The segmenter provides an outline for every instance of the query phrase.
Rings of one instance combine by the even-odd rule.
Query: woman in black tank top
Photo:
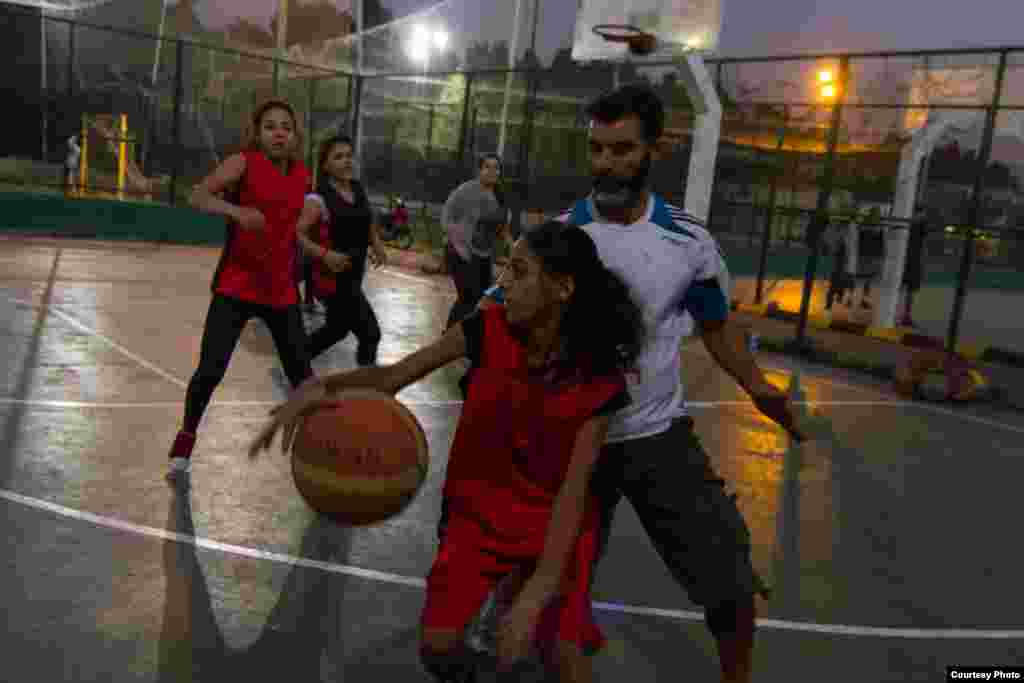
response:
[[[300,246],[310,258],[316,262],[318,297],[324,301],[327,311],[325,324],[309,338],[309,355],[314,358],[344,339],[352,331],[358,340],[357,363],[364,366],[376,364],[377,351],[381,338],[381,330],[376,316],[362,289],[368,255],[378,267],[385,262],[386,256],[365,188],[352,175],[353,143],[347,136],[328,139],[321,147],[318,170],[320,174],[316,195],[310,196],[299,220],[298,229]],[[325,222],[328,226],[326,239],[311,239],[310,232]]]

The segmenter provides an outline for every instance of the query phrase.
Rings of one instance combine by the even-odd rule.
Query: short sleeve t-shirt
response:
[[[635,372],[626,375],[631,404],[614,415],[609,428],[608,441],[619,441],[657,434],[668,428],[674,419],[687,414],[682,377],[680,350],[684,338],[689,335],[693,321],[704,323],[726,320],[728,313],[728,271],[716,241],[700,222],[652,193],[644,214],[632,225],[617,224],[603,219],[589,197],[578,202],[557,220],[579,226],[591,236],[606,267],[623,279],[643,312],[647,333],[647,341],[637,361]]]
[[[458,187],[449,197],[444,208],[443,217],[449,242],[462,257],[468,259],[471,254],[484,257],[492,257],[496,242],[494,238],[495,226],[504,221],[505,214],[494,192],[485,189],[478,180],[470,180]]]

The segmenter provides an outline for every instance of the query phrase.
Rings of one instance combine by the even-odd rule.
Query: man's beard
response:
[[[652,159],[648,156],[635,175],[630,178],[621,178],[610,175],[593,177],[593,200],[598,210],[603,212],[637,208],[641,203],[651,168]]]

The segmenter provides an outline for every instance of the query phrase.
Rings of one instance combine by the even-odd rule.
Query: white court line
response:
[[[383,268],[370,271],[372,273],[388,275],[394,277],[407,280],[434,287],[440,286],[447,289],[444,285],[449,281],[447,279],[443,280],[431,280],[424,278],[415,276],[400,272],[387,268]],[[454,294],[454,290],[448,293]]]
[[[78,409],[179,409],[182,405],[182,401],[138,402],[100,402],[0,398],[0,405],[24,405],[32,407]],[[821,406],[905,407],[918,405],[911,402],[897,401],[794,401],[792,405]],[[702,409],[724,407],[748,407],[754,404],[748,400],[726,400],[724,401],[697,401],[687,402],[687,407]],[[275,407],[282,401],[212,401],[210,407]],[[400,397],[400,401],[407,406],[442,407],[463,405],[463,400],[407,400]]]
[[[184,544],[219,552],[292,566],[318,569],[326,572],[351,576],[379,582],[417,588],[425,588],[425,579],[346,565],[320,561],[220,542],[120,520],[77,510],[39,499],[0,489],[0,498],[29,507],[107,528]],[[1003,639],[1024,639],[1024,630],[946,629],[915,629],[823,624],[772,619],[757,619],[758,627],[780,630],[809,632],[819,634],[912,639],[969,639],[980,640]],[[642,616],[650,616],[682,621],[704,621],[704,612],[662,609],[607,602],[594,602],[596,610]]]
[[[183,407],[183,400],[175,401],[145,402],[97,402],[0,398],[0,405],[24,405],[32,407],[74,409],[179,409]],[[276,407],[284,401],[212,401],[209,407]],[[404,405],[411,406],[442,407],[446,406],[461,405],[462,401],[453,400],[447,401],[424,401],[399,399]]]
[[[80,330],[92,335],[108,344],[112,348],[144,367],[173,383],[184,390],[188,387],[186,383],[93,329],[51,304],[47,308],[61,319]],[[956,412],[952,410],[924,403],[905,402],[905,405],[914,407],[923,411],[971,422],[993,428],[1024,434],[1024,428],[999,421]],[[823,377],[814,374],[815,380],[828,384],[866,393],[877,394],[880,390],[863,387],[859,387]],[[37,309],[45,307],[9,297],[7,300],[20,306]],[[771,369],[792,374],[797,370],[776,367]],[[426,282],[430,281],[403,274],[403,278]],[[698,349],[683,349],[683,352],[699,353]],[[834,405],[850,405],[842,402],[835,402]],[[819,401],[816,405],[828,405]],[[694,401],[691,405],[698,406]]]
[[[143,358],[133,353],[113,340],[81,322],[72,316],[63,312],[56,304],[36,304],[17,299],[7,298],[8,301],[17,305],[38,310],[45,308],[51,313],[75,328],[99,339],[118,352],[145,368],[183,389],[187,389],[187,383]]]

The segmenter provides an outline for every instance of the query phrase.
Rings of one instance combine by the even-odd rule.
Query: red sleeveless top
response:
[[[554,500],[565,478],[577,435],[583,424],[626,388],[623,376],[577,378],[553,385],[529,372],[525,348],[510,334],[504,306],[498,305],[481,310],[484,326],[480,365],[474,369],[450,454],[444,491],[451,514],[472,517],[485,530],[492,551],[513,556],[539,556],[543,548]],[[591,540],[598,523],[596,506],[589,502],[581,537]]]
[[[296,227],[310,183],[310,176],[304,164],[293,160],[286,175],[261,152],[248,150],[242,153],[247,164],[238,193],[238,205],[261,210],[266,220],[265,229],[260,231],[246,230],[229,221],[227,238],[213,282],[213,292],[244,301],[280,308],[298,304],[299,299],[294,274],[296,263]]]

